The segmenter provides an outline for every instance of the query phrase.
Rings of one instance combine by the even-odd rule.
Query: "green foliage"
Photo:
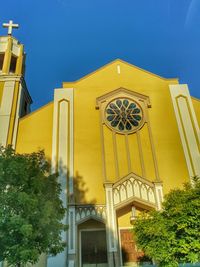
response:
[[[178,263],[194,263],[200,261],[200,179],[194,176],[192,185],[188,183],[184,185],[184,189],[179,189],[173,190],[168,194],[166,195],[162,211],[152,211],[148,213],[143,213],[134,223],[134,232],[138,246],[145,252],[145,254],[152,258],[161,266],[169,267],[178,266]]]
[[[0,261],[5,260],[10,264],[17,265],[28,263],[36,263],[41,253],[47,253],[55,255],[63,250],[65,245],[61,239],[61,232],[67,228],[61,222],[65,214],[65,210],[59,197],[61,190],[56,174],[50,174],[50,165],[46,159],[43,151],[30,154],[17,154],[10,146],[6,148],[0,147]]]

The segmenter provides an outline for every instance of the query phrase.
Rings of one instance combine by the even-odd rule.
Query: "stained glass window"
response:
[[[138,103],[130,99],[126,98],[118,98],[113,100],[107,105],[107,106],[105,110],[106,119],[106,123],[110,126],[116,130],[120,132],[132,132],[134,131],[141,126],[143,114],[142,110]]]

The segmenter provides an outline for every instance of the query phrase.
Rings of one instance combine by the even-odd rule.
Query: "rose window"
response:
[[[107,106],[105,110],[106,122],[107,125],[112,128],[121,133],[132,132],[136,131],[141,125],[142,123],[143,113],[141,108],[139,104],[136,102],[130,99],[126,98],[119,98],[111,101]]]

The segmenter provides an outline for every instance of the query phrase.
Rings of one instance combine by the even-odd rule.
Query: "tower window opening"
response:
[[[24,114],[27,114],[28,106],[27,102],[25,102],[24,105],[23,109],[24,107]]]
[[[22,106],[21,110],[20,117],[22,117],[28,114],[29,112],[29,104],[25,101],[24,100]]]
[[[4,57],[4,53],[0,53],[0,71],[1,71],[3,67]]]
[[[9,72],[11,73],[15,73],[16,69],[17,57],[13,55],[12,55],[10,64],[10,68]]]

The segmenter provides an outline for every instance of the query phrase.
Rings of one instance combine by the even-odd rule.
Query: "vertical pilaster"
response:
[[[8,37],[7,46],[7,50],[6,48],[4,59],[2,71],[3,74],[9,74],[10,62],[11,62],[12,48],[12,37]]]
[[[13,97],[11,110],[9,124],[9,129],[7,139],[7,145],[11,145],[13,140],[13,136],[15,123],[16,119],[17,112],[17,108],[19,100],[19,81],[16,81],[14,87],[14,92]]]
[[[70,206],[68,209],[68,222],[69,226],[68,235],[68,266],[72,267],[76,266],[77,257],[79,257],[76,254],[77,250],[76,252],[76,230],[75,213],[75,206]]]
[[[158,182],[154,182],[155,187],[155,191],[157,203],[157,210],[161,210],[162,209],[163,195],[163,187],[162,183]]]
[[[22,96],[22,91],[24,90],[28,90],[22,87],[22,82],[19,76],[13,76],[11,77],[8,76],[4,77],[0,77],[0,82],[2,79],[3,83],[3,90],[2,99],[0,107],[0,126],[1,124],[0,133],[0,144],[4,146],[11,144],[15,149],[17,135],[18,123],[20,115],[21,104]]]
[[[107,238],[108,258],[108,263],[109,267],[118,267],[120,264],[118,249],[118,240],[117,227],[116,216],[116,212],[114,208],[113,195],[112,183],[105,183],[104,186],[105,186],[106,196],[106,201],[107,219],[107,223],[106,227],[107,234]]]
[[[154,146],[153,136],[151,128],[151,125],[149,117],[148,108],[146,111],[147,122],[148,132],[151,148],[153,160],[154,167],[156,180],[158,182],[162,181],[160,179],[159,173],[158,166],[158,164],[156,155],[155,144]]]
[[[1,104],[3,95],[4,85],[5,82],[0,80],[0,107],[1,109]]]
[[[21,75],[22,73],[23,59],[23,47],[22,43],[19,47],[19,55],[17,59],[16,70],[16,75]]]
[[[183,85],[177,84],[179,85],[170,85],[170,91],[173,104],[177,122],[180,135],[185,156],[189,174],[190,178],[196,175],[200,176],[200,131],[191,99],[189,91],[187,85],[183,84]]]
[[[9,78],[5,80],[4,84],[2,100],[0,108],[0,123],[1,127],[0,132],[0,144],[4,146],[8,145],[7,144],[7,141],[9,129],[11,113],[13,101],[15,86],[15,84],[16,80],[11,78],[10,80]]]
[[[21,83],[19,83],[19,87],[18,98],[16,104],[16,110],[14,115],[15,117],[14,121],[13,126],[12,138],[11,143],[14,149],[15,149],[16,145],[17,137],[18,125],[20,116],[20,112],[22,104],[22,99],[23,99],[22,95],[24,94],[24,88],[23,88]]]
[[[62,200],[64,207],[68,208],[68,195],[73,194],[73,91],[72,87],[67,89],[56,89],[54,95],[54,108],[53,123],[52,158],[52,172],[59,171],[59,180],[62,189],[60,197]],[[70,250],[71,242],[63,252],[56,256],[48,258],[48,267],[56,267],[54,266],[64,267],[68,266],[68,253]],[[75,223],[72,216],[72,224],[67,220],[71,219],[71,214],[73,217],[73,211],[69,210],[62,222],[69,225],[69,229],[67,233],[65,232],[62,233],[62,239],[68,244],[68,235],[75,231],[71,228],[75,227]],[[71,248],[71,252],[74,252],[75,246],[73,251]]]

